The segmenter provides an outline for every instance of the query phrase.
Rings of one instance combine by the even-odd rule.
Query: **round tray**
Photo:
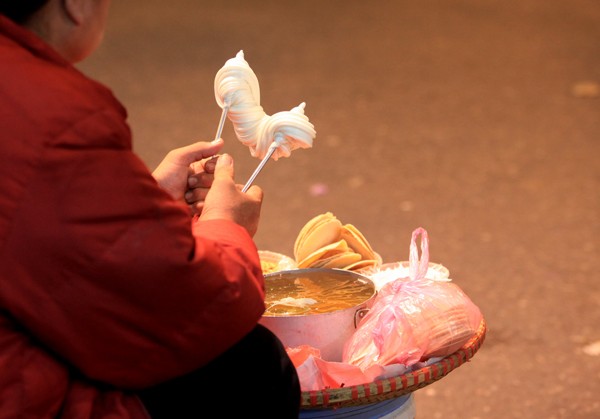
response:
[[[401,375],[380,380],[371,383],[342,388],[326,389],[315,391],[303,391],[301,409],[321,409],[354,406],[379,402],[411,393],[440,379],[472,358],[483,343],[487,331],[485,320],[482,321],[477,332],[463,347],[454,353],[430,365]]]

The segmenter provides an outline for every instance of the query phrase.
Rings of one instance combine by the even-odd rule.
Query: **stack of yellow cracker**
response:
[[[294,244],[294,256],[299,268],[334,268],[350,270],[357,270],[375,266],[381,263],[379,255],[373,251],[372,247],[360,231],[351,224],[343,224],[330,212],[319,215],[310,220],[301,230]]]

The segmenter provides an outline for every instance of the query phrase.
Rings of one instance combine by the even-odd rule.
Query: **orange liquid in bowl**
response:
[[[271,274],[265,276],[266,290],[265,302],[267,309],[264,316],[295,316],[328,313],[358,306],[368,301],[375,293],[375,286],[369,279],[353,272],[335,269],[298,269],[289,271],[284,271]]]

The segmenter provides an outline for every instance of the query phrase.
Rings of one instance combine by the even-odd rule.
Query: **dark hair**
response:
[[[19,24],[23,23],[31,16],[48,2],[48,0],[0,0],[0,14],[4,15]]]

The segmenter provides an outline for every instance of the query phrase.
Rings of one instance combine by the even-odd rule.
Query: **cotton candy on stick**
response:
[[[236,129],[237,136],[243,135],[241,139],[247,137],[246,130],[251,129],[251,124],[248,126],[243,124],[242,120],[253,120],[260,119],[265,114],[260,104],[260,93],[259,84],[256,76],[245,59],[243,50],[240,50],[235,57],[227,60],[223,67],[216,73],[214,84],[214,91],[217,104],[223,109],[217,131],[216,138],[220,138],[226,117],[227,115],[235,125],[235,121],[240,121],[240,132]]]
[[[233,124],[236,135],[243,144],[249,147],[251,155],[261,159],[261,162],[243,189],[245,192],[270,158],[276,160],[280,157],[289,157],[292,151],[298,148],[307,148],[312,147],[312,142],[316,134],[313,126],[304,113],[305,103],[301,104],[290,111],[280,112],[270,116],[265,113],[260,103],[260,91],[257,78],[244,57],[243,51],[239,51],[235,58],[228,60],[215,76],[215,95],[217,102],[223,109],[221,120],[217,134],[220,135],[226,114]]]
[[[304,114],[305,102],[289,111],[280,112],[262,119],[259,125],[255,145],[250,147],[251,155],[262,159],[260,163],[242,190],[245,192],[251,185],[258,174],[270,158],[277,160],[281,157],[289,157],[292,151],[299,148],[308,148],[312,147],[313,140],[316,134],[313,124],[309,122],[308,117]]]

